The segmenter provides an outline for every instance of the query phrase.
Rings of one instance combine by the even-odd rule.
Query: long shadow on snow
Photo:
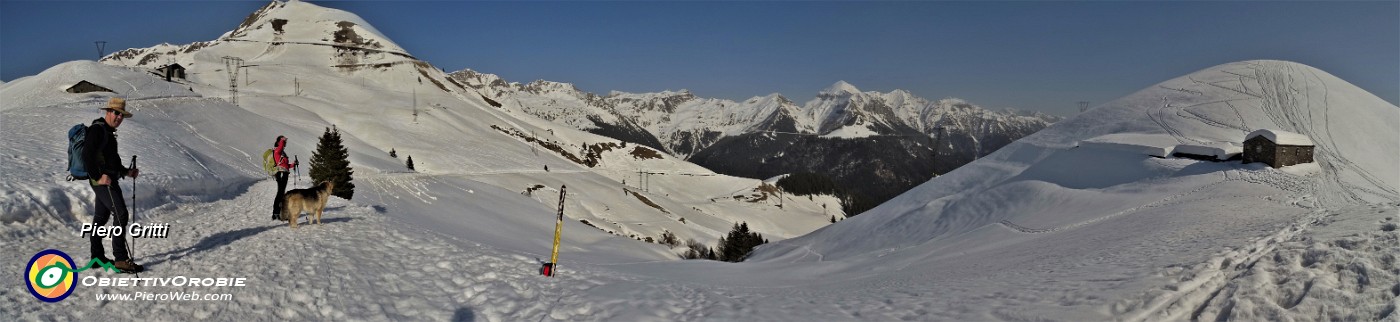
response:
[[[187,248],[179,250],[175,250],[150,256],[153,257],[160,257],[169,256],[167,258],[144,264],[144,266],[154,266],[164,262],[178,260],[193,254],[207,251],[228,245],[235,241],[262,233],[262,232],[277,228],[287,228],[289,224],[283,223],[259,227],[255,227],[219,233],[206,237],[197,244]],[[353,218],[339,217],[322,219],[322,223],[331,223],[346,222],[356,220]]]
[[[387,208],[381,205],[371,205],[371,208],[376,212],[381,214],[386,212]],[[347,206],[342,205],[340,206],[330,206],[325,208],[324,211],[332,211],[339,210],[347,208]]]

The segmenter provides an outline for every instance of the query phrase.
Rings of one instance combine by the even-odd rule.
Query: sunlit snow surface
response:
[[[189,291],[172,287],[80,287],[62,303],[41,303],[16,282],[0,288],[0,316],[29,320],[77,320],[104,316],[225,320],[773,320],[796,321],[893,320],[1167,320],[1232,318],[1250,320],[1395,318],[1397,231],[1400,109],[1321,70],[1289,62],[1249,61],[1216,66],[1158,84],[1069,119],[931,181],[860,216],[827,226],[827,219],[840,207],[831,197],[783,197],[748,203],[761,181],[721,176],[671,157],[641,160],[629,154],[634,145],[604,153],[600,167],[588,168],[490,126],[514,129],[556,142],[581,155],[582,145],[614,141],[489,105],[468,90],[441,91],[429,79],[446,83],[444,73],[405,62],[350,71],[334,66],[335,48],[313,44],[271,44],[274,33],[264,30],[173,57],[191,69],[190,80],[172,86],[133,62],[72,62],[0,85],[0,188],[3,269],[19,279],[28,257],[50,247],[87,262],[87,241],[77,236],[77,226],[90,220],[92,192],[81,182],[65,182],[65,130],[94,118],[106,95],[68,94],[60,89],[80,79],[112,84],[137,114],[119,129],[122,156],[139,155],[142,178],[121,181],[129,196],[136,193],[137,222],[169,222],[170,238],[137,240],[134,256],[151,269],[141,277],[246,277],[248,287],[197,291],[232,294],[232,302],[97,301],[96,294]],[[354,200],[331,199],[322,224],[293,229],[267,217],[275,184],[260,172],[259,157],[278,133],[293,138],[288,149],[306,163],[319,135],[333,123],[344,133],[357,185]],[[1155,157],[1130,149],[1099,149],[1079,142],[1112,137],[1117,145],[1234,146],[1258,128],[1305,134],[1316,144],[1316,165],[1275,169],[1260,165]],[[772,240],[743,264],[675,260],[676,249],[635,240],[631,235],[658,237],[663,229],[711,245],[734,221],[745,221]],[[558,277],[539,277],[536,269],[548,258],[560,185],[569,186]],[[349,14],[299,3],[267,17],[303,21],[351,21]],[[226,54],[245,58],[253,67],[235,106],[227,102]],[[367,54],[361,64],[404,62],[394,54]],[[332,30],[289,31],[280,37],[314,37]],[[638,171],[671,173],[652,176],[645,190],[638,181]],[[408,172],[401,163],[412,154],[419,172]],[[304,167],[297,187],[310,186]],[[108,272],[87,271],[80,275],[114,277]],[[359,23],[367,38],[382,36]]]

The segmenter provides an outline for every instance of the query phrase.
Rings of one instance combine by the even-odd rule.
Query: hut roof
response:
[[[81,85],[85,83],[91,86],[97,87],[104,91],[112,92],[112,90],[100,85],[90,82],[86,80],[80,80],[80,81],[71,85],[62,88],[65,92],[73,88]]]
[[[1313,141],[1305,135],[1286,131],[1265,129],[1260,129],[1248,134],[1245,139],[1246,141],[1257,136],[1263,136],[1267,139],[1279,145],[1302,146],[1314,146]]]

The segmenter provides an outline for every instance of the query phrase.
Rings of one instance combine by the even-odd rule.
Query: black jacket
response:
[[[90,182],[95,185],[96,181],[100,179],[102,174],[107,174],[113,182],[127,174],[129,170],[121,164],[121,157],[117,154],[118,146],[116,138],[115,129],[108,126],[103,118],[98,118],[87,128],[82,158],[86,169],[89,174]]]

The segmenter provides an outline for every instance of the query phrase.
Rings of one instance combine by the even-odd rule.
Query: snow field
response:
[[[247,277],[247,287],[209,290],[234,296],[231,302],[175,302],[143,301],[99,302],[92,298],[99,293],[207,291],[157,286],[133,288],[82,286],[67,300],[50,305],[32,305],[33,299],[21,288],[0,288],[0,298],[6,299],[5,314],[23,320],[67,317],[80,318],[104,314],[174,318],[264,316],[278,319],[457,320],[467,316],[492,322],[523,319],[608,320],[608,311],[581,293],[616,280],[584,263],[562,262],[556,279],[539,277],[537,260],[461,241],[385,216],[381,210],[333,198],[320,225],[304,223],[294,231],[285,222],[269,220],[270,200],[276,183],[264,180],[236,198],[205,203],[182,203],[139,212],[139,222],[170,222],[170,239],[137,239],[134,254],[149,270],[142,277]],[[76,228],[62,225],[47,225],[42,233],[18,240],[0,256],[20,258],[49,247],[64,250],[77,261],[87,262],[87,240],[76,236]],[[679,313],[655,309],[677,303],[662,301],[643,311],[660,314],[651,318],[662,318]],[[90,269],[79,276],[132,277]],[[3,269],[23,272],[23,261],[7,261]]]
[[[0,288],[0,316],[31,320],[77,320],[111,314],[159,319],[398,320],[968,320],[1393,319],[1400,272],[1394,268],[1400,167],[1395,167],[1400,109],[1319,70],[1290,62],[1250,61],[1217,66],[1158,84],[1041,131],[838,225],[817,224],[820,199],[786,198],[780,211],[769,201],[746,204],[731,197],[750,193],[759,181],[714,176],[672,158],[635,160],[621,150],[604,154],[600,168],[586,169],[518,138],[497,132],[491,125],[544,137],[571,151],[608,140],[562,125],[488,106],[478,96],[434,91],[444,73],[413,64],[410,57],[380,51],[340,55],[324,44],[304,44],[258,27],[274,16],[312,24],[289,35],[312,41],[329,33],[327,21],[364,21],[347,13],[298,2],[255,22],[246,35],[168,58],[191,67],[191,82],[175,88],[145,73],[89,62],[74,62],[0,86],[0,155],[3,258],[24,258],[51,247],[85,259],[87,242],[75,235],[77,224],[87,220],[91,197],[82,183],[62,182],[63,134],[73,122],[93,119],[103,95],[69,95],[53,88],[77,74],[120,81],[138,116],[121,129],[123,155],[140,155],[146,172],[138,182],[137,222],[171,222],[171,238],[137,240],[135,256],[152,269],[143,276],[246,276],[251,286],[229,290],[232,302],[101,302],[91,298],[98,293],[170,291],[168,287],[119,288],[79,286],[74,298],[53,304],[41,304],[19,288]],[[255,159],[277,133],[295,137],[292,150],[309,152],[325,125],[341,127],[356,170],[354,201],[332,198],[323,224],[293,229],[268,218],[272,188]],[[1308,135],[1317,145],[1316,167],[1276,170],[1257,165],[1150,158],[1140,148],[1233,143],[1253,129],[1273,129]],[[582,223],[588,217],[629,235],[673,232],[715,236],[739,218],[770,236],[798,236],[760,247],[745,264],[674,260],[673,249],[616,237]],[[558,278],[542,278],[536,272],[550,248],[557,185],[571,186]],[[252,69],[236,106],[224,103],[220,56],[245,56]],[[658,176],[649,191],[625,193],[619,181],[642,169],[696,174]],[[386,156],[389,148],[414,157],[419,173],[403,173],[401,160]],[[1107,137],[1106,149],[1074,148],[1076,142]],[[364,23],[359,36],[394,45]],[[289,91],[303,76],[318,79],[299,93]],[[408,112],[419,98],[424,104],[416,124]],[[527,197],[520,191],[537,183],[547,187]],[[17,273],[22,263],[5,261],[0,268]],[[771,96],[764,106],[796,106]],[[830,113],[835,105],[805,111]]]

